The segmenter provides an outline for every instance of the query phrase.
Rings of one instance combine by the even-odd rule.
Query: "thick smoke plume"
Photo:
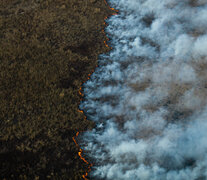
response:
[[[110,53],[100,56],[99,66],[91,78],[84,86],[85,101],[80,105],[89,119],[94,121],[98,125],[93,131],[85,133],[82,139],[82,146],[96,162],[91,175],[95,179],[118,180],[207,180],[207,54],[207,0],[110,0],[111,6],[121,11],[118,15],[111,17],[108,21],[109,25],[106,30],[110,37],[113,49]]]

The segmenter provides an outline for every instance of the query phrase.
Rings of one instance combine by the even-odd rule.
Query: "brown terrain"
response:
[[[112,14],[112,11],[108,8],[103,0],[12,0],[1,0],[0,5],[0,179],[62,179],[60,180],[68,179],[75,180],[82,179],[82,175],[88,170],[88,165],[82,161],[78,155],[79,150],[72,139],[78,131],[85,131],[90,129],[94,126],[92,122],[84,119],[84,115],[77,110],[81,99],[79,90],[83,82],[87,80],[88,76],[97,65],[98,55],[109,50],[104,44],[107,38],[102,31],[104,27],[104,18]]]

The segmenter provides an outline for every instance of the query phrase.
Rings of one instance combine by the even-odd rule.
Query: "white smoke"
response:
[[[119,15],[111,17],[108,21],[109,25],[106,30],[111,37],[113,50],[109,53],[101,56],[99,62],[99,66],[89,81],[84,84],[85,101],[80,105],[89,119],[96,122],[97,126],[93,131],[85,133],[82,140],[82,147],[87,150],[89,156],[96,160],[91,175],[93,179],[123,180],[207,180],[207,54],[207,0],[110,0],[111,5],[120,11]]]

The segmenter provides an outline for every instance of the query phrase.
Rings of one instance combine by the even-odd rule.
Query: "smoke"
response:
[[[111,6],[121,11],[118,15],[111,17],[108,21],[109,25],[106,30],[110,37],[113,50],[108,54],[100,55],[99,66],[89,80],[84,85],[85,98],[80,107],[86,114],[89,119],[95,121],[97,126],[94,130],[85,133],[82,139],[82,146],[92,158],[96,160],[91,175],[93,179],[122,180],[200,180],[207,179],[207,79],[207,0],[110,0]]]

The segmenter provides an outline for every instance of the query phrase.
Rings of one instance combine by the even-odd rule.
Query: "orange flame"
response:
[[[78,112],[83,113],[84,113],[83,110],[78,110]]]
[[[89,165],[88,168],[88,172],[87,172],[83,175],[82,176],[84,180],[88,180],[87,177],[89,171],[90,173],[92,165],[93,164],[89,164],[89,163],[82,155],[83,150],[80,148],[79,147],[79,146],[75,138],[76,137],[79,135],[79,132],[77,132],[75,137],[72,137],[72,138],[76,145],[79,149],[78,156],[79,154],[80,159],[84,161],[85,163]]]
[[[106,7],[107,5],[109,9],[118,13],[119,11],[115,9],[110,7],[106,0],[104,0],[104,1],[106,5]]]
[[[79,148],[78,155],[82,161],[84,161],[88,166],[88,170],[83,176],[82,174],[82,178],[85,180],[89,180],[87,178],[88,174],[91,170],[91,166],[92,168],[93,164],[89,163],[82,155],[83,150],[80,148],[75,138],[79,135],[80,132],[78,131],[74,137],[72,137],[73,140],[77,147]],[[114,11],[116,12],[111,15],[117,15],[117,14],[119,11],[115,9],[110,7],[106,0],[104,0],[104,1],[106,5],[110,10]],[[108,40],[109,42],[109,38],[107,37],[104,29],[102,29],[102,31],[106,37],[106,41],[105,39],[104,43],[107,48],[111,48],[110,47],[107,43]],[[82,87],[81,86],[78,92],[78,93],[81,97],[81,101],[84,95],[82,91]],[[104,25],[106,28],[107,24],[105,21],[105,20],[109,18],[107,17],[104,18]],[[94,71],[93,69],[92,72],[88,74],[88,78],[87,79],[89,80],[91,75]],[[78,113],[79,112],[83,114],[85,113],[82,110],[78,109]],[[85,115],[84,118],[85,121],[87,119]],[[98,65],[95,66],[98,67]],[[84,81],[83,83],[85,83]]]
[[[111,15],[117,15],[119,11],[115,9],[110,7],[106,0],[104,0],[104,1],[106,5],[110,10],[115,11],[116,12]],[[102,31],[106,37],[106,41],[105,39],[104,43],[107,48],[111,48],[110,47],[107,43],[108,40],[109,42],[109,38],[107,37],[104,29],[102,29]],[[109,17],[105,17],[104,20],[104,24],[105,28],[107,25],[107,23],[105,22],[108,18]]]

